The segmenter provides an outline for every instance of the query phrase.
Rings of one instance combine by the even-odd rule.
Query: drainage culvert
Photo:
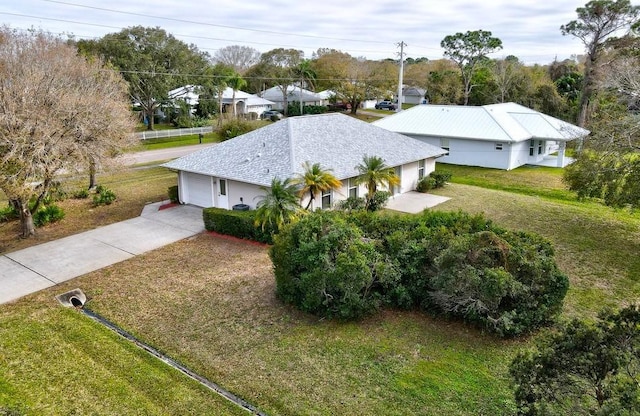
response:
[[[56,296],[56,299],[63,305],[67,307],[74,307],[87,316],[97,322],[105,326],[131,342],[148,353],[174,368],[218,394],[237,405],[243,409],[255,415],[264,416],[268,416],[259,410],[254,406],[209,380],[203,377],[167,356],[163,354],[156,349],[139,340],[131,334],[94,312],[83,308],[88,299],[81,289],[75,289],[70,291]]]

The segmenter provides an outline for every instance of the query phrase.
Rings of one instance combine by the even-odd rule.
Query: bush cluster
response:
[[[328,112],[328,107],[320,105],[303,105],[303,115],[312,114],[322,114]],[[297,116],[301,115],[300,112],[300,102],[289,102],[287,109],[287,116]]]
[[[269,244],[273,243],[272,235],[275,231],[267,225],[263,228],[255,225],[255,211],[236,211],[217,208],[206,208],[202,210],[205,229],[219,233]]]
[[[89,197],[89,191],[85,188],[83,188],[76,191],[72,194],[72,197],[75,199],[85,199]]]
[[[221,141],[225,141],[232,138],[245,134],[256,129],[257,125],[249,121],[239,118],[235,118],[227,121],[221,126],[220,131],[220,137]]]
[[[372,312],[383,305],[406,309],[420,309],[459,318],[503,337],[519,335],[548,322],[560,311],[568,286],[568,278],[557,269],[551,244],[535,234],[507,231],[494,226],[480,215],[473,216],[463,213],[426,212],[419,216],[383,215],[361,211],[346,212],[314,212],[276,234],[270,254],[274,265],[278,296],[284,301],[319,316],[353,319]]]
[[[96,188],[96,193],[93,198],[93,205],[96,206],[105,205],[109,205],[115,201],[116,197],[115,193],[111,190],[99,184]]]
[[[425,193],[432,189],[440,188],[444,186],[451,178],[452,174],[450,172],[442,171],[433,171],[430,175],[426,176],[419,180],[415,189],[419,192]]]
[[[50,204],[43,207],[37,211],[33,215],[33,221],[35,226],[39,227],[62,220],[65,216],[63,209],[58,206],[54,204]]]
[[[9,205],[3,208],[0,208],[0,222],[7,222],[18,218],[19,214],[16,209],[11,205]]]

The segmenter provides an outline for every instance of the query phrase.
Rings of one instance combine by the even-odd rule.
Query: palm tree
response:
[[[383,159],[377,156],[369,156],[365,155],[363,158],[363,162],[357,165],[356,168],[360,175],[355,180],[357,184],[365,183],[368,191],[367,196],[367,207],[376,192],[379,185],[384,186],[386,185],[389,190],[394,186],[400,184],[400,179],[395,173],[394,169],[386,165]]]
[[[303,164],[304,171],[292,180],[294,184],[300,186],[299,195],[301,199],[306,193],[309,193],[310,198],[305,210],[309,209],[317,193],[321,193],[333,189],[338,189],[342,186],[342,182],[331,173],[331,169],[323,169],[319,163],[312,164],[308,161]]]
[[[270,187],[261,187],[265,194],[258,197],[260,200],[257,204],[257,208],[255,218],[255,225],[261,225],[263,230],[268,225],[278,230],[284,225],[295,220],[302,212],[297,196],[298,192],[298,187],[288,178],[282,181],[278,178],[274,178]]]
[[[226,83],[229,87],[233,89],[232,98],[232,102],[233,112],[232,112],[234,119],[237,115],[236,102],[236,91],[243,88],[247,85],[246,81],[239,73],[235,72],[226,79]]]
[[[303,115],[303,107],[302,90],[305,83],[309,84],[311,90],[315,89],[314,88],[314,82],[317,76],[311,65],[311,60],[305,59],[300,62],[294,69],[294,74],[299,78],[300,88],[300,115]]]

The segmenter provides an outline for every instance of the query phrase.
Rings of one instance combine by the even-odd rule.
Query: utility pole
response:
[[[402,102],[403,98],[402,94],[403,90],[403,80],[404,58],[404,47],[408,45],[402,41],[396,45],[400,47],[399,58],[400,56],[399,63],[399,73],[398,98],[398,103],[397,107],[396,112],[402,111]]]

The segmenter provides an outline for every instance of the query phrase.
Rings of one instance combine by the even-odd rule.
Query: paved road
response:
[[[206,144],[201,144],[170,148],[165,149],[151,150],[127,154],[120,157],[124,164],[129,166],[132,165],[149,163],[168,160],[177,158],[210,146],[213,146],[217,143],[210,143]]]

